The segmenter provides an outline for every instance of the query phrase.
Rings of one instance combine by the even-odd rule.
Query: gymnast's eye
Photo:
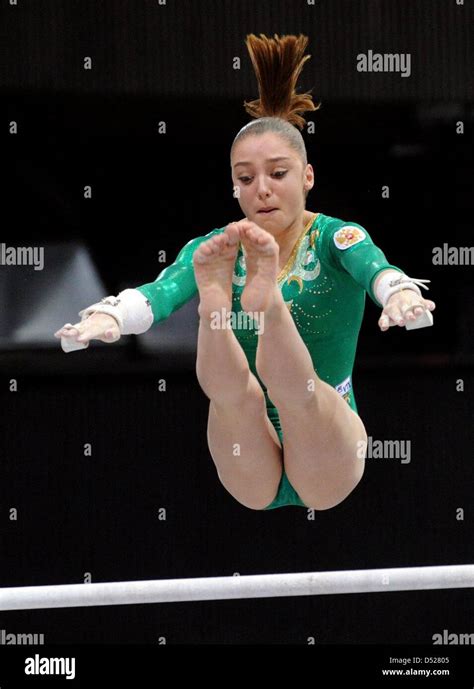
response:
[[[277,171],[273,173],[273,177],[274,176],[278,179],[282,178],[286,175],[288,171],[287,170],[283,170],[281,171]],[[238,178],[244,185],[249,184],[252,179],[252,178],[247,176],[243,176]]]

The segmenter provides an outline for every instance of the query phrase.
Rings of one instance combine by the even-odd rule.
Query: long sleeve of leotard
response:
[[[401,268],[389,263],[385,255],[379,247],[375,245],[366,229],[357,223],[345,222],[336,227],[334,231],[329,233],[328,242],[328,249],[332,259],[338,268],[344,270],[350,274],[356,282],[364,288],[376,305],[382,308],[382,304],[378,301],[373,290],[374,280],[380,272],[389,268],[402,272]]]
[[[194,275],[193,256],[195,250],[201,243],[216,234],[223,232],[225,228],[218,228],[205,235],[192,239],[181,249],[173,263],[162,271],[154,281],[135,287],[149,300],[153,315],[153,325],[165,319],[195,296],[197,292],[197,287]]]

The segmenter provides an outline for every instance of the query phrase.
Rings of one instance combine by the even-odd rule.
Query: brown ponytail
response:
[[[315,105],[309,91],[302,94],[297,94],[295,88],[304,64],[311,56],[303,54],[308,42],[308,37],[303,35],[287,35],[280,38],[276,33],[272,39],[260,33],[260,39],[254,34],[249,34],[246,39],[246,43],[258,82],[259,98],[250,102],[244,101],[245,110],[254,118],[269,117],[279,117],[303,130],[306,121],[299,113],[317,110],[321,104]]]

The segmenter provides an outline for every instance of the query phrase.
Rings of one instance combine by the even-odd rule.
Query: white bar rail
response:
[[[435,566],[319,572],[272,574],[160,580],[151,580],[0,588],[0,610],[10,610],[140,604],[211,600],[364,593],[465,588],[474,588],[474,565]]]

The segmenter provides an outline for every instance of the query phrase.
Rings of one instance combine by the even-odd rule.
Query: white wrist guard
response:
[[[150,301],[137,289],[126,289],[119,293],[117,297],[113,296],[109,296],[104,298],[99,302],[88,307],[80,311],[79,315],[83,321],[95,312],[105,313],[115,318],[118,324],[121,335],[137,334],[141,334],[147,331],[153,323],[154,319]]]
[[[381,304],[385,307],[390,297],[396,292],[408,289],[414,291],[421,296],[421,292],[419,286],[427,290],[428,288],[424,283],[431,280],[411,278],[404,274],[398,271],[392,271],[383,275],[378,282],[375,295]]]

